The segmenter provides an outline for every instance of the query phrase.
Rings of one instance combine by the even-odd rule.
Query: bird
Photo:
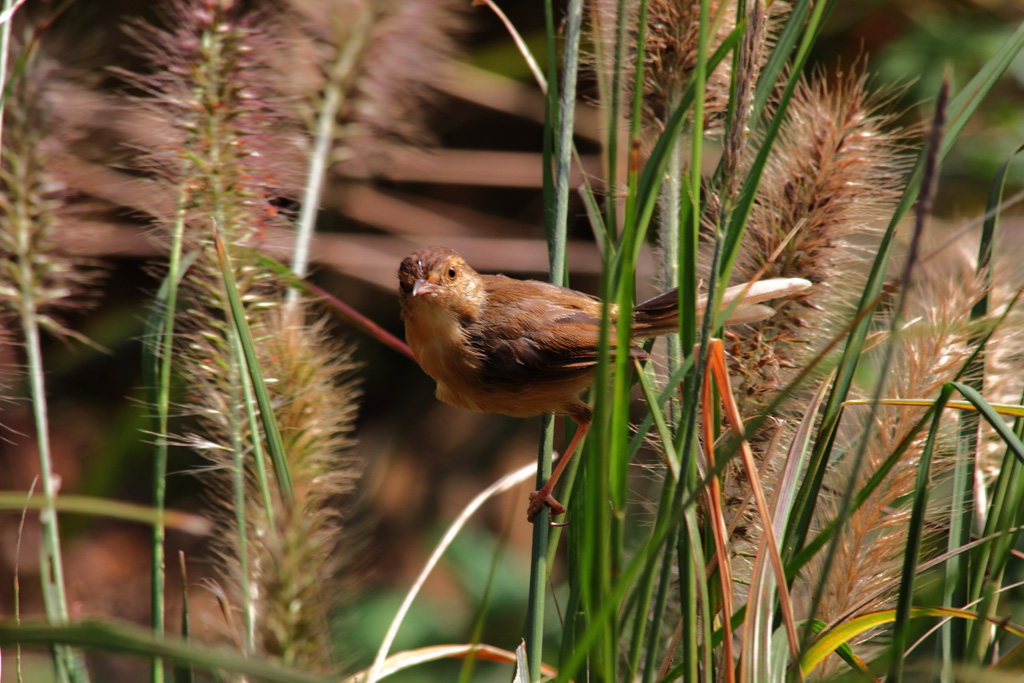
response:
[[[437,383],[436,398],[459,408],[525,418],[546,413],[566,415],[579,426],[549,480],[530,496],[527,517],[530,523],[546,504],[556,516],[566,510],[553,496],[554,485],[591,424],[592,410],[579,395],[590,386],[598,360],[603,302],[596,296],[545,282],[478,273],[454,249],[429,245],[414,252],[402,261],[398,270],[400,304],[406,340],[422,370]],[[727,322],[753,322],[771,316],[775,310],[758,302],[796,293],[811,285],[800,278],[776,278],[728,288],[723,295],[723,307],[742,297]],[[678,330],[678,290],[672,289],[635,306],[631,312],[633,341],[642,340]],[[647,352],[635,345],[627,349],[631,357],[644,360]],[[613,305],[609,310],[613,325],[619,320],[619,312]],[[699,316],[705,308],[705,301],[694,302]]]

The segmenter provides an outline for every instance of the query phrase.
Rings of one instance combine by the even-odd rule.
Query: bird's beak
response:
[[[437,285],[431,283],[423,279],[417,279],[414,283],[412,293],[413,297],[430,294],[436,292],[438,288]]]

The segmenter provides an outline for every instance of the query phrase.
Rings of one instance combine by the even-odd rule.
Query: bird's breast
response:
[[[475,386],[479,369],[478,354],[469,342],[465,330],[456,317],[444,310],[430,306],[419,306],[408,311],[405,317],[406,339],[422,369],[438,383],[437,397],[450,404],[474,410],[480,410],[473,398],[478,391]]]

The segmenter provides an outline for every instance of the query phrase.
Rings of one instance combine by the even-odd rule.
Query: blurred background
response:
[[[540,174],[544,99],[504,25],[489,7],[437,0],[406,30],[448,42],[432,51],[413,101],[374,111],[374,117],[400,119],[408,128],[375,133],[334,156],[324,193],[312,255],[313,281],[401,338],[395,273],[401,258],[422,245],[452,246],[480,271],[543,279],[548,268]],[[68,325],[96,344],[49,338],[44,340],[55,465],[62,491],[146,504],[150,501],[151,444],[140,369],[142,324],[159,281],[154,277],[162,246],[150,236],[154,195],[131,168],[132,151],[160,139],[161,131],[124,97],[126,86],[117,69],[141,69],[130,27],[135,21],[167,22],[167,3],[129,0],[80,0],[68,3],[33,0],[20,9],[16,33],[53,19],[38,35],[60,81],[51,104],[68,132],[60,179],[76,195],[75,214],[59,235],[62,248],[100,264],[104,274],[90,305],[68,315]],[[472,413],[447,406],[433,398],[433,383],[414,363],[339,320],[333,331],[353,345],[362,392],[353,451],[365,467],[352,518],[361,588],[338,623],[346,659],[365,667],[403,595],[446,526],[470,499],[500,476],[535,459],[540,422]],[[892,92],[893,107],[906,110],[909,124],[926,119],[943,71],[950,68],[956,92],[1024,18],[1021,2],[1000,0],[840,2],[818,42],[814,62],[831,66],[867,57],[873,88]],[[468,640],[495,550],[505,545],[484,624],[483,641],[514,650],[524,614],[530,538],[525,486],[486,505],[435,571],[393,649]],[[143,526],[70,515],[61,521],[70,598],[74,615],[109,615],[145,625],[149,607],[149,531]],[[936,211],[939,221],[958,227],[981,214],[995,171],[1024,140],[1024,60],[1016,60],[944,164]],[[30,407],[24,397],[20,348],[0,343],[0,489],[27,493],[39,472]],[[12,615],[14,571],[20,573],[22,614],[41,614],[37,570],[39,529],[30,514],[20,535],[18,514],[0,516],[0,615]],[[201,619],[220,619],[212,593],[195,587],[211,572],[210,551],[202,537],[169,531],[169,616],[175,620],[178,593],[177,550],[188,557],[192,606]],[[573,288],[596,292],[600,261],[582,203],[571,198],[569,260]],[[202,461],[184,448],[171,450],[168,507],[203,511]],[[584,73],[577,122],[577,143],[585,172],[600,177],[602,123],[587,94],[593,87]],[[546,64],[543,7],[536,1],[499,3],[541,63]],[[653,252],[642,259],[640,297],[655,293]],[[286,261],[289,239],[277,233],[266,235],[267,253]],[[400,58],[418,60],[416,35],[395,37]],[[101,662],[113,680],[131,680],[132,663]],[[280,64],[301,92],[309,65]],[[311,15],[328,0],[293,0],[291,11]],[[1007,197],[1024,184],[1020,163],[1011,171]],[[285,169],[301,174],[302,161],[286,160]],[[4,652],[3,681],[14,680]],[[645,496],[641,476],[636,495]]]

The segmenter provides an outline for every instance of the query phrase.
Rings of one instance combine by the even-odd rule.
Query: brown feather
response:
[[[583,425],[590,420],[590,408],[577,397],[589,385],[597,362],[602,302],[594,296],[543,282],[476,273],[457,253],[445,247],[425,247],[408,256],[399,267],[400,296],[407,341],[423,370],[437,382],[437,398],[453,405],[474,410],[524,417],[544,413],[564,413]],[[633,330],[635,338],[645,338],[673,331],[678,327],[678,292],[672,289],[634,307]],[[643,350],[633,345],[629,354],[640,359],[647,356]],[[614,306],[611,311],[613,326],[618,320]]]

